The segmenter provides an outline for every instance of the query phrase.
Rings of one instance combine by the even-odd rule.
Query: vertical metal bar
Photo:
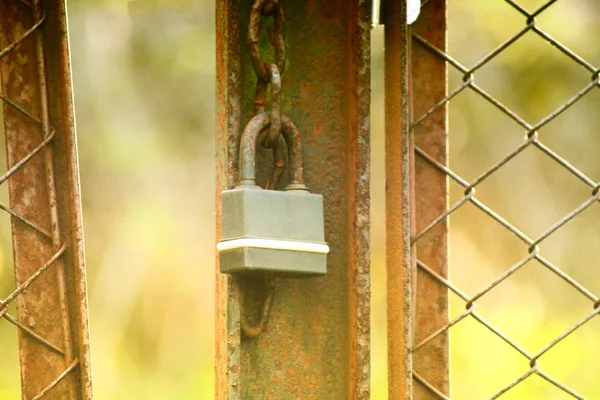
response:
[[[24,163],[9,179],[9,195],[13,218],[12,226],[16,282],[20,285],[37,275],[28,288],[17,295],[19,337],[22,389],[23,398],[35,398],[43,393],[55,399],[92,399],[86,288],[77,153],[75,137],[65,1],[43,1],[34,3],[4,0],[0,17],[0,46],[4,48],[17,40],[35,24],[44,20],[35,32],[18,46],[5,54],[0,63],[8,168],[18,165],[41,143],[47,143],[42,151]],[[40,273],[41,267],[59,251],[62,256]],[[24,218],[44,229],[38,232],[19,218]]]
[[[57,205],[53,149],[47,145],[44,150],[47,193],[51,227],[51,236],[53,251],[59,250],[62,245],[61,231]],[[73,350],[71,333],[69,309],[66,288],[64,266],[62,259],[58,259],[55,266],[57,287],[56,288],[59,301],[64,350],[65,366],[73,363]],[[51,133],[49,110],[49,106],[44,47],[44,32],[41,28],[36,34],[35,42],[39,88],[41,122],[42,134],[44,139],[49,137]],[[44,15],[41,9],[40,0],[34,0],[34,15],[36,20],[40,20]],[[76,398],[75,385],[69,385],[69,398]]]
[[[444,61],[437,57],[417,42],[413,42],[411,57],[412,108],[415,119],[425,114],[430,108],[447,95],[447,67]],[[447,209],[448,183],[446,175],[421,158],[416,157],[414,187],[415,232],[420,232]],[[417,275],[414,324],[414,342],[418,343],[446,324],[448,320],[448,289],[425,272],[419,271]],[[442,393],[449,394],[449,347],[448,332],[445,332],[413,354],[413,366],[415,372]],[[443,105],[412,131],[414,143],[443,165],[447,165],[447,106]],[[431,268],[442,277],[447,277],[448,267],[448,219],[439,223],[416,243],[416,258]],[[445,51],[446,47],[446,0],[436,0],[428,3],[423,8],[417,21],[412,27],[413,31],[424,37],[435,46]],[[414,399],[435,399],[440,398],[423,384],[414,382]]]
[[[246,43],[242,39],[240,28],[240,12],[239,0],[218,0],[216,4],[216,90],[217,94],[216,111],[216,219],[216,239],[220,237],[221,232],[220,217],[221,213],[220,192],[234,186],[238,175],[238,154],[237,147],[240,142],[242,128],[241,123],[241,43]],[[216,367],[215,371],[216,399],[223,400],[240,400],[240,362],[241,342],[240,319],[240,294],[238,282],[231,276],[220,274],[218,266],[219,262],[217,253],[216,267],[215,331]]]
[[[239,298],[241,282],[217,275],[217,399],[369,399],[369,297],[369,95],[370,73],[370,1],[319,0],[312,2],[285,2],[287,67],[283,82],[284,94],[283,112],[299,127],[304,145],[305,177],[311,191],[325,195],[326,237],[331,249],[327,277],[279,281],[267,330],[257,338],[240,337],[239,324],[240,313]],[[221,190],[237,182],[237,151],[241,130],[252,114],[255,77],[244,47],[250,2],[241,4],[236,1],[218,0],[217,5],[217,89],[218,93],[217,126],[217,205]],[[266,181],[268,168],[259,169],[259,180]],[[259,154],[258,163],[263,166],[272,164],[265,161],[265,154]],[[252,290],[252,282],[244,281],[244,290]],[[217,216],[217,236],[220,228]]]
[[[350,264],[347,269],[349,296],[350,322],[347,328],[350,336],[350,399],[365,400],[370,399],[370,310],[371,289],[370,284],[370,127],[371,34],[372,8],[371,0],[357,0],[355,6],[346,17],[349,21],[349,36],[350,50],[349,61],[351,86],[345,90],[350,94],[349,113],[351,117],[348,122],[351,144],[349,151],[351,158],[349,166],[349,195],[352,206],[349,218],[351,255]],[[335,178],[326,177],[330,183],[336,183]],[[338,222],[331,218],[327,221],[333,225]],[[343,104],[343,97],[337,100]],[[323,181],[322,186],[327,185],[327,181]],[[337,249],[344,249],[343,245]]]
[[[406,23],[406,2],[389,0],[382,3],[381,18],[385,28],[385,64],[384,68],[385,82],[385,144],[386,166],[386,234],[387,296],[388,361],[388,399],[412,399],[412,357],[410,351],[413,335],[412,316],[413,312],[412,297],[412,277],[414,269],[411,251],[411,181],[412,163],[409,129],[410,119],[409,108],[410,44],[409,29]]]

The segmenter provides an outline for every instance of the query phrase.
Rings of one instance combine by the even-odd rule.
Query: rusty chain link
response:
[[[278,0],[256,0],[251,7],[247,43],[251,62],[257,77],[255,96],[254,102],[256,114],[263,112],[266,101],[267,87],[271,83],[271,124],[269,134],[261,140],[261,145],[266,148],[274,148],[282,143],[277,140],[280,136],[281,120],[281,78],[284,72],[286,60],[285,51],[285,20],[283,11]],[[275,56],[273,62],[267,62],[263,60],[259,47],[259,36],[262,16],[272,16],[274,20],[272,39]]]
[[[282,92],[281,83],[281,77],[279,69],[276,64],[270,64],[271,76],[271,107],[270,114],[271,120],[269,133],[263,145],[268,148],[273,146],[276,142],[277,138],[280,137],[282,112],[281,111],[282,106],[281,103],[282,99],[281,90]]]
[[[600,69],[586,61],[566,46],[537,26],[536,18],[558,0],[547,1],[531,14],[515,0],[503,0],[525,17],[525,27],[478,61],[470,68],[463,65],[444,50],[440,49],[418,34],[413,33],[414,44],[427,50],[463,74],[463,83],[420,116],[416,116],[410,127],[411,132],[466,89],[470,89],[514,121],[526,131],[523,142],[471,181],[467,181],[418,146],[414,147],[415,155],[464,188],[463,197],[412,237],[412,244],[416,243],[434,227],[467,203],[471,203],[518,238],[526,246],[527,255],[485,286],[478,292],[470,296],[454,285],[451,281],[417,258],[416,267],[462,299],[465,303],[465,311],[412,346],[411,352],[415,353],[465,319],[471,317],[513,348],[527,360],[527,370],[493,394],[489,399],[496,399],[533,375],[537,375],[573,398],[585,399],[581,394],[542,371],[540,364],[541,357],[569,336],[600,314],[600,294],[594,294],[583,285],[540,254],[539,245],[567,223],[600,199],[600,184],[586,175],[543,143],[539,137],[539,130],[576,103],[593,90],[600,87]],[[591,81],[578,91],[569,99],[537,123],[530,124],[475,83],[475,73],[529,32],[534,33],[590,73]],[[475,309],[476,302],[496,287],[528,264],[530,260],[535,260],[572,287],[590,302],[590,310],[580,317],[578,321],[537,351],[532,353],[528,351],[485,319]],[[531,238],[486,205],[475,196],[476,187],[526,149],[536,148],[576,177],[591,190],[589,197],[578,206],[543,232],[538,237]],[[436,398],[445,399],[451,398],[430,383],[417,371],[413,371],[413,377],[431,392]],[[422,3],[422,7],[436,0],[428,0]]]
[[[271,89],[269,120],[265,121],[269,128],[263,130],[258,136],[257,141],[262,147],[272,149],[274,162],[273,170],[265,188],[271,190],[276,190],[283,175],[285,167],[285,141],[281,133],[283,116],[282,115],[282,77],[285,67],[285,40],[284,33],[285,23],[283,11],[278,0],[255,0],[251,8],[247,41],[251,62],[257,77],[254,100],[254,114],[259,115],[265,112],[268,85]],[[244,313],[241,319],[241,333],[248,338],[254,338],[259,336],[266,328],[273,304],[274,293],[276,285],[274,279],[264,279],[265,296],[257,323],[251,324]],[[275,55],[273,62],[267,62],[262,59],[259,47],[259,38],[262,16],[267,17],[272,16],[274,20],[274,28],[271,36]]]
[[[266,82],[270,82],[269,63],[262,60],[259,45],[259,37],[261,16],[273,16],[274,20],[273,43],[275,54],[275,58],[274,62],[283,76],[286,61],[285,48],[285,35],[284,37],[285,21],[284,14],[278,0],[256,0],[253,4],[251,9],[247,42],[250,54],[250,58],[255,72],[259,78]]]

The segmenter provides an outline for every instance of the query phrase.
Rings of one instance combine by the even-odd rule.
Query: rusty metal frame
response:
[[[55,399],[92,399],[92,394],[85,271],[78,167],[65,2],[57,0],[2,0],[0,19],[0,53],[1,95],[7,151],[8,171],[0,178],[0,182],[8,181],[10,205],[0,207],[11,214],[16,283],[16,290],[0,301],[0,317],[18,327],[22,395],[25,400],[49,397]],[[17,318],[8,314],[8,305],[14,300],[17,304]]]
[[[445,98],[447,90],[447,68],[445,63],[421,48],[412,45],[413,32],[419,32],[441,48],[446,48],[446,4],[444,0],[437,1],[424,8],[417,22],[409,27],[406,23],[406,1],[387,0],[382,2],[381,20],[385,27],[385,50],[386,202],[388,346],[389,399],[432,399],[432,389],[447,393],[449,389],[449,352],[447,331],[438,335],[426,349],[413,353],[414,345],[446,325],[448,318],[448,289],[422,270],[417,270],[417,258],[434,268],[439,276],[446,277],[448,265],[448,223],[444,220],[417,242],[415,232],[420,232],[435,218],[447,210],[448,180],[445,174],[422,160],[414,157],[414,145],[427,150],[440,165],[447,165],[447,109],[445,105],[436,109],[424,123],[415,126],[412,115],[423,115],[431,106],[431,99]]]
[[[298,280],[278,280],[270,320],[265,332],[256,338],[242,337],[240,330],[241,312],[251,314],[254,308],[240,305],[242,289],[246,298],[261,298],[260,282],[226,276],[216,273],[216,398],[221,399],[326,399],[324,398],[368,400],[370,391],[369,261],[369,112],[371,3],[367,0],[345,1],[320,0],[313,2],[282,2],[286,17],[286,45],[287,61],[284,88],[283,112],[298,126],[303,140],[306,182],[312,191],[323,194],[325,203],[326,237],[331,249],[327,277]],[[241,131],[252,115],[255,77],[245,44],[251,2],[235,0],[218,0],[216,9],[217,39],[217,122],[216,143],[217,173],[217,205],[221,190],[234,187],[238,179],[238,148]],[[259,181],[265,182],[270,164],[264,151],[257,156]],[[220,210],[217,206],[217,238],[219,238]],[[263,38],[268,27],[262,27]]]
[[[393,313],[389,317],[390,398],[450,399],[448,352],[448,336],[453,327],[465,319],[472,318],[510,346],[525,359],[528,366],[526,372],[515,372],[515,378],[493,392],[491,399],[499,398],[534,374],[573,398],[584,399],[583,395],[542,370],[540,359],[566,338],[600,315],[600,300],[596,294],[540,254],[545,240],[600,199],[600,184],[542,142],[540,134],[549,123],[574,105],[600,85],[600,70],[537,25],[536,18],[558,1],[547,0],[531,12],[514,0],[504,0],[505,5],[522,14],[524,26],[469,67],[462,64],[448,53],[446,46],[446,0],[426,0],[422,2],[422,12],[417,23],[409,29],[402,23],[405,19],[398,1],[389,0],[383,4],[386,29],[386,127],[388,170],[388,311]],[[576,322],[535,352],[527,350],[488,321],[475,310],[475,303],[532,261],[536,261],[589,301],[591,308]],[[574,92],[571,97],[536,123],[530,123],[475,83],[475,74],[528,33],[539,37],[591,74],[591,81]],[[475,189],[490,176],[510,162],[528,147],[537,149],[582,182],[591,192],[588,198],[533,239],[475,197]],[[468,295],[450,281],[447,276],[448,262],[447,247],[448,217],[468,202],[520,239],[528,254],[473,295]],[[471,181],[467,181],[447,166],[447,108],[450,101],[464,91],[476,92],[479,101],[486,101],[519,125],[526,132],[523,141]],[[448,292],[452,292],[464,301],[465,310],[452,320],[448,319]],[[449,178],[464,188],[463,197],[449,207],[447,203]],[[463,74],[463,82],[449,93],[447,87],[447,67],[452,67]],[[393,242],[403,244],[402,249],[389,248]],[[410,243],[406,243],[407,233],[410,229]],[[412,296],[408,292],[410,288],[416,288]]]
[[[386,213],[387,320],[388,354],[388,399],[411,399],[413,390],[412,375],[412,358],[409,351],[413,336],[413,276],[412,247],[410,242],[412,227],[412,169],[411,145],[409,137],[410,107],[410,53],[409,28],[406,23],[406,1],[383,1],[381,5],[381,22],[384,26],[385,54],[384,64],[385,92],[385,103]]]
[[[412,92],[411,101],[412,111],[410,131],[413,146],[411,150],[414,160],[414,192],[413,209],[415,222],[410,242],[415,251],[412,268],[416,271],[414,319],[414,342],[411,347],[413,361],[414,399],[438,398],[437,392],[449,394],[449,336],[447,331],[438,335],[419,351],[416,346],[446,325],[449,318],[449,293],[446,287],[423,270],[417,268],[417,263],[428,265],[439,276],[448,278],[448,219],[444,219],[428,230],[429,223],[445,213],[448,207],[449,183],[446,174],[419,157],[414,157],[414,147],[426,152],[441,165],[448,165],[447,143],[448,137],[448,104],[438,107],[425,121],[415,121],[415,117],[427,114],[435,99],[447,97],[447,67],[445,62],[421,47],[411,42],[411,82]],[[437,0],[422,7],[421,14],[415,24],[411,26],[411,41],[414,34],[419,34],[442,49],[446,49],[446,0]],[[427,235],[420,236],[427,229]]]

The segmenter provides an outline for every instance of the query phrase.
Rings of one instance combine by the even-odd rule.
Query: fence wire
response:
[[[6,183],[19,172],[23,172],[33,158],[44,157],[42,163],[34,166],[43,165],[44,171],[33,171],[44,176],[49,207],[45,210],[33,210],[36,205],[33,201],[27,215],[44,214],[51,226],[43,227],[22,213],[0,202],[0,208],[12,216],[14,236],[14,221],[19,221],[29,228],[34,234],[27,237],[38,239],[15,248],[15,271],[17,276],[22,275],[18,270],[21,266],[17,261],[17,252],[27,250],[41,255],[43,246],[52,246],[53,254],[26,279],[21,281],[13,291],[0,300],[0,319],[12,324],[23,334],[43,345],[36,353],[39,357],[48,359],[48,352],[60,355],[63,360],[63,371],[50,382],[42,382],[44,371],[39,370],[29,371],[28,378],[39,379],[36,385],[44,388],[31,399],[39,399],[45,396],[79,366],[79,360],[74,357],[69,324],[69,304],[67,296],[63,258],[68,249],[66,244],[62,242],[58,216],[52,142],[56,135],[49,118],[48,92],[44,59],[44,49],[43,30],[46,17],[37,1],[12,0],[30,11],[33,24],[10,43],[0,43],[0,62],[4,63],[6,58],[17,51],[28,40],[35,41],[37,53],[37,72],[39,93],[33,98],[40,99],[39,113],[23,105],[0,90],[0,99],[3,103],[4,109],[11,108],[17,111],[24,120],[38,127],[42,139],[39,144],[11,166],[0,178],[0,184]],[[30,322],[25,323],[22,318],[17,318],[9,313],[9,306],[17,301],[32,285],[51,272],[56,273],[57,287],[52,287],[47,284],[35,286],[35,290],[48,290],[42,296],[58,296],[60,300],[61,319],[63,324],[64,342],[56,343],[43,335]],[[9,29],[13,34],[21,29],[18,21],[14,21],[14,30]],[[7,148],[11,146],[23,146],[23,143],[11,143],[7,134]],[[17,135],[17,142],[24,139],[28,132],[22,132]],[[2,11],[8,11],[8,1],[3,1]],[[70,398],[75,398],[74,387],[69,387]],[[32,68],[32,64],[22,63],[20,68]],[[19,339],[20,353],[24,352],[22,341]],[[5,75],[2,86],[7,84]],[[22,373],[25,368],[22,364]]]
[[[417,268],[430,276],[465,301],[465,311],[419,342],[414,344],[412,351],[417,354],[426,344],[467,318],[472,318],[509,345],[524,357],[528,365],[528,370],[495,392],[490,398],[496,399],[532,376],[537,375],[574,398],[585,399],[577,391],[547,374],[543,369],[543,356],[558,344],[600,314],[600,298],[541,254],[539,245],[567,223],[599,200],[600,196],[600,184],[575,167],[567,160],[543,143],[539,136],[539,130],[577,103],[591,91],[599,87],[600,69],[588,62],[537,25],[536,18],[549,9],[557,0],[548,1],[533,12],[529,12],[516,1],[504,0],[506,4],[521,13],[525,20],[525,26],[519,31],[470,67],[465,66],[446,52],[439,49],[417,34],[412,35],[416,42],[463,74],[463,83],[438,102],[423,115],[417,117],[411,125],[412,131],[463,91],[471,90],[522,127],[526,132],[523,142],[471,181],[466,180],[417,146],[414,153],[464,188],[463,196],[412,238],[413,245],[433,228],[467,203],[472,204],[521,240],[528,254],[478,292],[470,296],[418,259]],[[534,352],[528,351],[493,325],[475,310],[476,302],[531,261],[535,260],[589,300],[590,310],[575,323],[541,348]],[[590,73],[590,82],[578,91],[573,93],[571,98],[535,124],[530,123],[475,83],[475,73],[528,33],[537,35]],[[475,188],[529,147],[535,148],[552,159],[587,186],[590,192],[590,197],[536,237],[530,237],[478,199],[475,194]],[[440,399],[450,398],[420,375],[418,371],[413,371],[413,377]],[[436,0],[423,1],[423,6]]]

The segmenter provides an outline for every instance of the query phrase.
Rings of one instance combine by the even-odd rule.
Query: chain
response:
[[[250,14],[248,38],[248,45],[250,54],[250,58],[255,72],[259,78],[266,82],[270,82],[269,63],[263,61],[259,49],[259,37],[261,16],[273,16],[274,20],[273,45],[275,52],[275,63],[283,76],[286,58],[285,51],[285,38],[284,34],[285,20],[282,8],[280,7],[279,0],[256,0],[253,4]]]
[[[284,15],[278,0],[256,0],[251,7],[247,43],[253,68],[257,76],[254,100],[254,113],[257,115],[265,112],[266,97],[269,84],[271,91],[269,130],[265,130],[259,134],[257,140],[263,147],[273,149],[274,167],[270,178],[266,185],[266,189],[276,190],[285,169],[285,140],[281,134],[282,122],[282,86],[281,82],[285,66],[285,56]],[[256,338],[266,329],[273,304],[274,293],[276,285],[275,280],[271,279],[264,279],[265,296],[257,323],[251,324],[243,314],[239,325],[245,338]],[[274,20],[273,42],[275,57],[274,62],[263,62],[259,47],[259,35],[262,16],[267,17],[272,16]],[[243,290],[243,299],[249,286]]]
[[[268,85],[271,84],[271,97],[270,124],[269,133],[260,143],[266,148],[274,148],[280,145],[278,140],[280,136],[281,122],[281,78],[284,72],[286,59],[285,52],[285,38],[284,34],[285,22],[284,14],[278,0],[256,0],[252,6],[250,14],[248,36],[247,41],[252,65],[257,77],[254,103],[256,115],[264,111]],[[262,58],[259,47],[259,35],[262,16],[272,16],[274,19],[273,44],[275,56],[274,62],[265,62]]]

